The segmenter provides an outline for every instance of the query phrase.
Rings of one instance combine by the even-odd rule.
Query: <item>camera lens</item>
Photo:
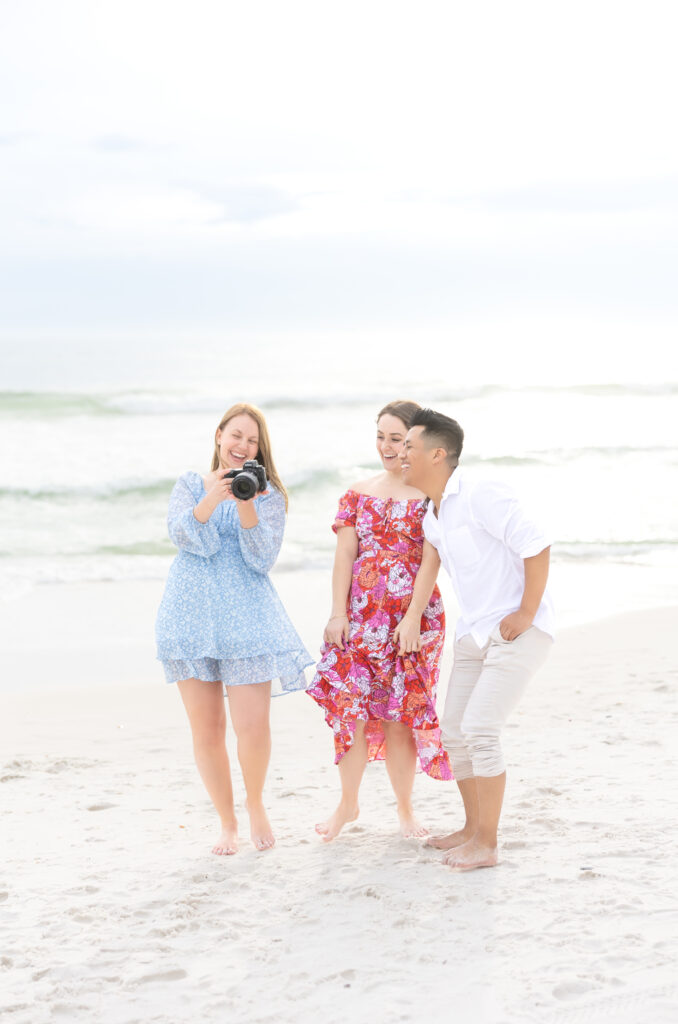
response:
[[[240,500],[250,500],[257,492],[257,480],[251,473],[243,472],[239,472],[233,480],[232,489],[233,496]]]

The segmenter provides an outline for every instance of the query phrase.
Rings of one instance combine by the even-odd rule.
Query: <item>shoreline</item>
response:
[[[150,685],[163,680],[161,667],[155,659],[153,627],[165,579],[52,583],[38,584],[0,604],[0,641],[5,657],[0,694],[28,689],[32,691],[71,688],[120,684],[121,676],[132,686]],[[638,587],[639,579],[653,577],[653,567],[622,565],[596,567],[556,563],[552,570],[551,588],[556,600],[556,643],[563,631],[602,622],[611,617],[678,606],[678,594],[672,579],[662,580],[661,585]],[[329,605],[331,572],[328,568],[273,572],[270,577],[311,656],[318,654]],[[438,582],[443,598],[448,626],[447,649],[458,610],[450,579],[441,571]]]

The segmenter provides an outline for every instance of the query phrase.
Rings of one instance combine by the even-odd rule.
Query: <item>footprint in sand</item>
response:
[[[164,982],[177,980],[181,980],[187,977],[187,972],[182,969],[176,969],[170,971],[147,975],[146,974],[130,984],[135,985],[139,985],[157,982]]]
[[[594,986],[584,981],[569,981],[558,984],[553,990],[553,994],[557,999],[566,1000],[574,998],[592,990]]]

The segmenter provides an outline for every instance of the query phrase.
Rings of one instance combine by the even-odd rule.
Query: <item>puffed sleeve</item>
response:
[[[338,529],[344,526],[356,526],[358,496],[355,491],[350,490],[340,497],[338,508],[332,528],[336,535]]]
[[[254,527],[247,529],[240,526],[238,534],[241,554],[246,564],[257,573],[266,574],[275,564],[282,543],[285,525],[285,501],[283,495],[269,484],[269,494],[260,496],[256,508],[259,521]]]
[[[485,481],[474,489],[471,504],[476,521],[493,536],[504,543],[511,550],[522,559],[535,556],[551,545],[552,541],[545,531],[527,513],[511,488],[503,483]]]
[[[170,497],[168,516],[168,527],[170,539],[181,550],[207,558],[215,554],[221,546],[221,538],[216,528],[210,520],[203,524],[195,518],[193,511],[199,500],[193,493],[185,476],[177,480]]]

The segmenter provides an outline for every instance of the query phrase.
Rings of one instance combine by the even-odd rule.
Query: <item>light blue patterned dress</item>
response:
[[[189,678],[223,682],[225,687],[273,680],[273,695],[307,688],[303,668],[313,663],[288,617],[268,575],[280,551],[285,525],[285,503],[283,495],[269,483],[269,493],[253,498],[260,522],[249,530],[241,527],[235,501],[223,501],[204,525],[194,518],[193,509],[206,494],[201,474],[191,471],[180,477],[171,493],[168,516],[169,536],[179,551],[171,567],[156,623],[157,654],[169,683]]]

